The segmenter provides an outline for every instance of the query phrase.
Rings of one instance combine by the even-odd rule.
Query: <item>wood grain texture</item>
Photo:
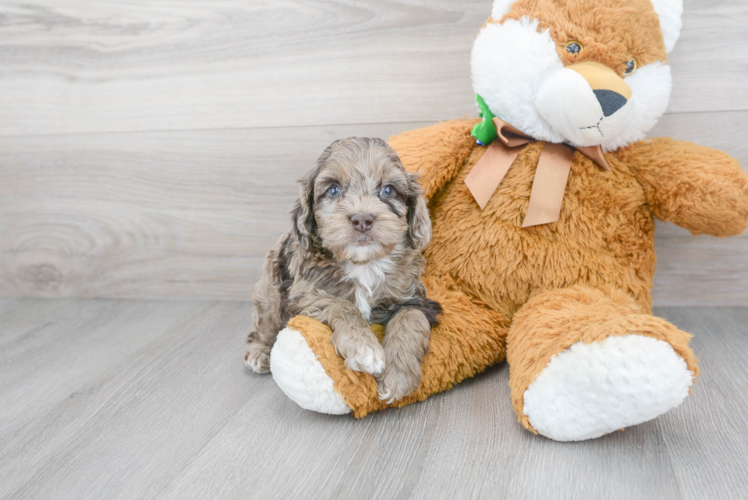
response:
[[[205,0],[189,2],[158,0],[123,2],[84,0],[5,0],[0,8],[0,135],[295,126],[441,120],[475,113],[470,81],[469,54],[476,33],[490,13],[491,0],[402,0],[388,3],[375,0],[287,0],[279,1]],[[745,83],[748,58],[745,48],[748,13],[743,0],[685,0],[683,35],[671,57],[675,85],[670,112],[748,110],[748,87]]]
[[[0,389],[2,416],[0,456],[0,495],[11,498],[143,498],[188,456],[204,445],[227,418],[248,401],[254,382],[244,377],[240,356],[243,332],[251,319],[249,307],[242,303],[108,302],[35,301],[22,303],[13,313],[0,316],[4,337],[11,337],[3,349]],[[34,325],[27,325],[38,309],[57,308],[57,315],[48,313]],[[115,462],[128,465],[116,471]]]
[[[205,298],[247,300],[258,277],[265,253],[290,224],[289,212],[296,195],[295,180],[305,173],[326,145],[334,139],[351,135],[388,136],[427,124],[421,123],[266,129],[96,134],[53,136],[0,137],[0,148],[6,168],[0,168],[0,296]],[[685,231],[662,223],[658,230],[657,246],[659,261],[654,294],[656,304],[737,305],[748,303],[748,241],[745,236],[724,240],[707,237],[694,238]],[[748,166],[748,146],[743,142],[728,143],[733,130],[748,129],[748,112],[669,115],[659,125],[656,133],[686,139],[699,139],[700,144],[726,149]]]
[[[4,160],[18,168],[0,168],[0,294],[8,296],[82,297],[193,297],[247,300],[261,268],[265,253],[290,225],[290,211],[297,192],[296,181],[312,166],[321,152],[332,140],[350,135],[387,136],[413,127],[412,123],[347,127],[315,127],[284,130],[241,130],[0,138],[0,149],[6,153]]]
[[[308,413],[287,399],[269,376],[256,376],[243,369],[240,347],[251,313],[249,304],[238,302],[203,302],[75,300],[26,300],[0,300],[0,497],[9,499],[170,498],[252,498],[275,499],[334,498],[409,499],[473,498],[742,499],[748,486],[745,464],[748,459],[748,371],[742,355],[748,348],[748,308],[660,308],[655,312],[695,335],[692,346],[700,358],[701,376],[683,405],[658,419],[593,441],[560,444],[526,432],[517,422],[510,403],[507,366],[503,364],[422,403],[377,413],[361,420]]]
[[[279,2],[226,0],[104,2],[31,0],[0,3],[0,296],[247,299],[257,278],[264,254],[286,227],[297,179],[331,140],[352,135],[387,136],[441,120],[475,114],[470,82],[469,53],[475,34],[490,10],[490,0],[408,0],[381,3],[374,0],[284,0]],[[748,166],[748,147],[741,131],[748,129],[748,52],[744,51],[748,13],[742,0],[686,0],[683,35],[671,57],[675,85],[670,111],[653,132],[724,149]],[[748,241],[745,236],[724,241],[697,237],[663,224],[658,230],[659,265],[654,294],[656,304],[742,305],[748,302]]]

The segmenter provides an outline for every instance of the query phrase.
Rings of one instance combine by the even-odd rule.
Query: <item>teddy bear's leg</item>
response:
[[[692,382],[698,372],[697,361],[688,345],[691,336],[666,321],[643,311],[629,295],[616,290],[603,291],[582,286],[546,291],[530,299],[515,316],[507,339],[512,401],[520,421],[526,428],[555,440],[570,441],[589,439],[650,420],[679,405],[689,393]]]
[[[351,409],[334,387],[333,380],[323,366],[319,356],[313,351],[309,344],[321,338],[331,339],[332,332],[323,324],[307,317],[297,317],[292,319],[288,326],[280,331],[270,354],[270,370],[276,383],[285,394],[302,408],[328,414],[343,414],[350,413]]]
[[[345,366],[342,358],[336,354],[330,340],[332,332],[323,324],[306,317],[294,317],[279,335],[271,353],[271,371],[277,383],[287,396],[304,408],[320,412],[338,414],[353,412],[357,418],[392,405],[398,407],[426,399],[430,395],[446,390],[461,381],[504,359],[508,318],[470,300],[468,296],[442,280],[426,277],[424,281],[430,298],[440,303],[443,313],[438,316],[439,325],[432,330],[429,343],[429,350],[423,361],[421,383],[414,393],[389,405],[379,398],[376,381],[371,375],[350,370]],[[381,340],[383,329],[373,328]]]

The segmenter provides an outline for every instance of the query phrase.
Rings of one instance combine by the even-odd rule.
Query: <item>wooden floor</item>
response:
[[[259,499],[358,498],[518,498],[735,499],[748,497],[748,366],[748,308],[660,308],[655,312],[696,335],[693,345],[701,361],[702,375],[685,404],[657,420],[589,442],[566,444],[553,442],[522,430],[510,407],[507,365],[500,365],[444,394],[400,410],[385,411],[358,421],[348,416],[332,417],[301,410],[281,393],[270,376],[255,376],[246,371],[240,357],[244,333],[251,317],[251,305],[240,302],[10,299],[0,301],[0,497],[33,499],[142,498],[255,498]]]

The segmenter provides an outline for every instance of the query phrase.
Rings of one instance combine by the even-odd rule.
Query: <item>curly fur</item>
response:
[[[428,299],[421,277],[425,263],[421,251],[431,240],[431,224],[424,196],[415,176],[406,172],[395,152],[381,139],[350,138],[334,142],[324,152],[313,169],[301,182],[298,200],[293,210],[292,230],[282,236],[266,258],[263,273],[254,293],[255,329],[249,333],[245,361],[254,372],[263,373],[269,371],[269,353],[278,333],[291,317],[299,315],[309,316],[330,326],[333,330],[332,343],[348,368],[377,376],[383,399],[397,400],[413,391],[421,380],[421,363],[427,348],[431,325],[436,323],[439,305]],[[357,230],[352,222],[357,214],[369,214],[374,222],[368,231]],[[385,336],[381,345],[369,327],[370,323],[385,324]],[[387,185],[395,191],[391,198],[381,194]],[[330,188],[340,189],[340,197],[329,196]]]

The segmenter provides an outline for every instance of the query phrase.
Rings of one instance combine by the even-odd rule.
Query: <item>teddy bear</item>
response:
[[[668,54],[673,48],[681,30],[682,0],[494,0],[491,15],[478,34],[471,52],[472,81],[482,117],[441,123],[395,136],[389,141],[408,170],[417,174],[428,201],[434,231],[423,279],[430,297],[440,303],[443,310],[431,335],[418,389],[391,405],[379,398],[374,377],[347,369],[330,342],[330,328],[306,317],[291,318],[271,351],[271,370],[278,387],[302,408],[332,414],[353,413],[357,418],[391,406],[400,407],[439,393],[505,359],[509,364],[511,401],[520,423],[529,430],[560,442],[590,439],[656,418],[683,402],[698,374],[698,362],[689,345],[690,334],[652,314],[651,287],[655,270],[654,219],[675,223],[693,233],[724,237],[743,233],[748,217],[748,177],[737,161],[723,152],[667,138],[644,139],[668,105],[671,84]]]

